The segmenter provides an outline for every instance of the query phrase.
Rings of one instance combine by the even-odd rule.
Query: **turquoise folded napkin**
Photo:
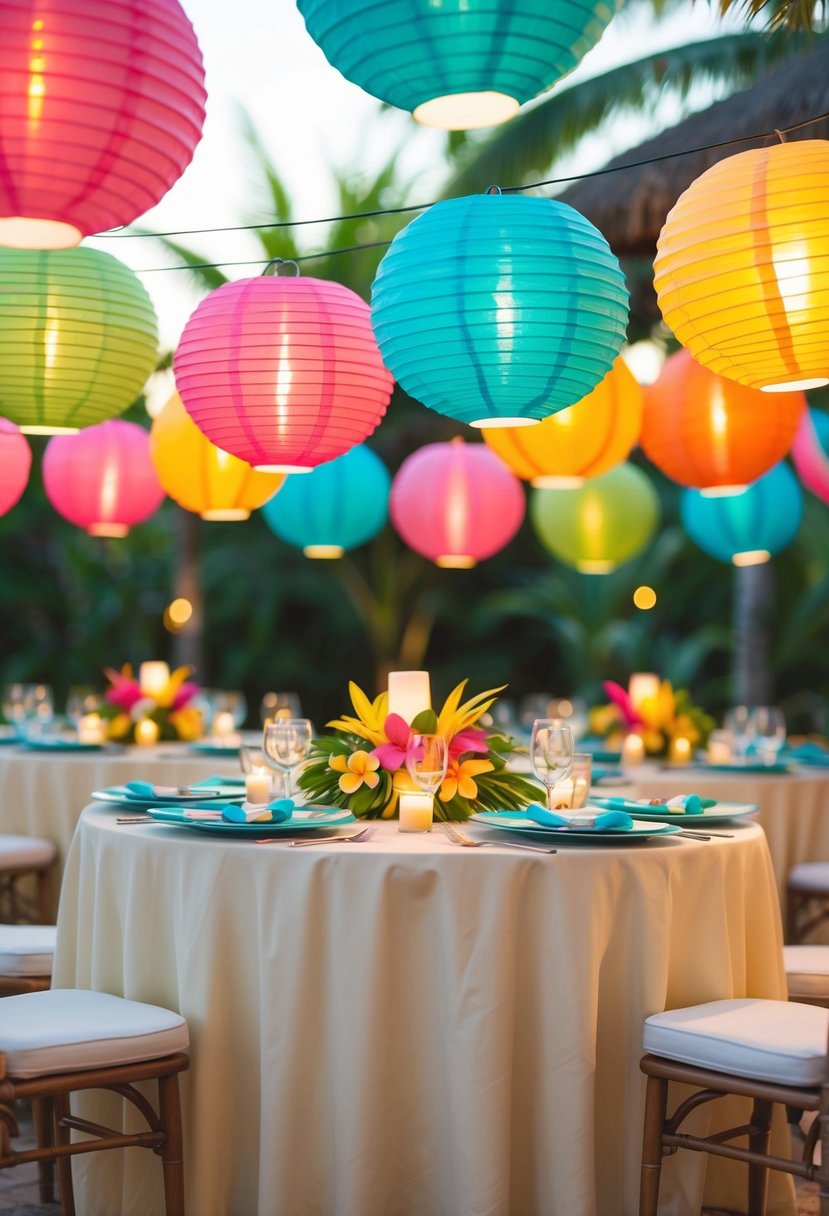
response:
[[[234,804],[220,804],[222,819],[228,822],[237,823],[253,823],[258,822],[281,823],[286,822],[292,817],[294,806],[293,798],[281,798],[266,804],[251,804],[246,802],[240,805]]]
[[[701,814],[704,809],[717,805],[717,799],[704,798],[696,794],[676,795],[662,803],[655,803],[647,799],[628,799],[620,797],[595,797],[591,799],[593,804],[609,808],[616,808],[636,812],[637,810],[656,811],[663,807],[667,810],[691,815]]]
[[[818,744],[808,741],[796,747],[787,747],[779,758],[784,761],[790,759],[802,765],[816,767],[829,767],[829,752]]]
[[[631,830],[633,826],[633,821],[630,815],[620,810],[611,810],[596,816],[593,822],[589,824],[573,824],[571,820],[564,817],[543,807],[539,804],[529,804],[524,813],[528,818],[542,826],[556,828],[561,827],[581,831],[602,831],[611,830],[624,831]],[[585,808],[586,813],[590,812]]]

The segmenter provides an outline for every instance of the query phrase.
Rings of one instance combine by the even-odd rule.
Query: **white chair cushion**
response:
[[[57,927],[44,925],[12,925],[0,924],[0,975],[17,977],[24,976],[42,977],[51,975]]]
[[[129,1000],[102,992],[70,989],[52,989],[47,991],[8,997],[0,1000],[0,1051],[6,1054],[8,1076],[29,1078],[55,1073],[127,1064],[160,1057],[187,1050],[189,1041],[187,1025],[181,1015],[159,1007]]]
[[[718,1001],[652,1015],[645,1022],[643,1044],[646,1052],[715,1071],[793,1086],[813,1086],[822,1082],[827,1074],[827,1037],[829,1030],[829,1009],[789,1002],[746,998]]]
[[[829,862],[812,862],[798,864],[790,872],[788,878],[788,884],[791,888],[824,891],[829,895]]]
[[[36,866],[51,864],[56,855],[56,848],[51,839],[21,835],[0,835],[0,871],[6,868],[18,868],[31,865]]]
[[[829,997],[829,945],[796,945],[785,946],[783,951],[785,968],[790,996]]]

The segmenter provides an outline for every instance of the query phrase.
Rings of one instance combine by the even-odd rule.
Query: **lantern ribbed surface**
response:
[[[382,260],[372,289],[372,322],[385,363],[408,394],[440,413],[473,425],[524,424],[538,421],[586,397],[609,371],[625,339],[628,296],[619,264],[602,235],[574,209],[551,200],[495,194],[465,197],[436,204],[399,232]]]
[[[375,97],[413,113],[424,124],[456,130],[504,121],[523,103],[570,72],[599,39],[618,5],[587,0],[447,0],[437,4],[431,0],[296,0],[310,35],[341,74]]]
[[[28,443],[15,424],[0,416],[0,515],[6,514],[20,499],[28,481],[32,459],[31,450]]]
[[[792,457],[800,480],[809,490],[823,501],[829,504],[829,416],[823,411],[812,409],[804,412],[792,449]]]
[[[620,564],[633,558],[648,545],[659,523],[660,509],[657,494],[645,473],[632,464],[623,464],[575,489],[540,489],[532,492],[530,504],[530,519],[541,543],[558,559],[585,574],[608,574]]]
[[[492,451],[483,444],[467,444],[458,439],[451,442],[426,445],[405,459],[393,480],[389,507],[393,525],[405,543],[416,552],[443,567],[468,568],[502,550],[519,530],[525,511],[525,498],[520,483]]]
[[[0,7],[0,244],[33,248],[66,248],[74,245],[84,236],[133,221],[160,200],[188,166],[201,135],[205,98],[203,63],[192,27],[177,0],[4,0]]]
[[[0,412],[20,425],[24,431],[45,432],[79,429],[121,413],[135,400],[156,363],[157,326],[153,306],[142,284],[132,270],[108,254],[87,247],[60,251],[0,250]]]
[[[251,511],[260,507],[277,492],[285,479],[282,475],[257,472],[250,465],[211,443],[188,415],[178,394],[174,394],[153,421],[150,432],[149,450],[152,461],[164,491],[181,507],[210,521],[240,521],[249,518]]]
[[[486,442],[516,475],[538,487],[573,486],[607,471],[626,459],[639,437],[643,410],[643,394],[640,386],[621,358],[617,358],[611,370],[592,392],[579,402],[549,417],[534,427],[484,429],[483,434]]]
[[[687,350],[681,350],[666,359],[658,379],[645,389],[645,409],[640,443],[647,457],[668,477],[685,486],[707,489],[742,487],[754,481],[782,459],[790,449],[807,403],[802,391],[768,395],[713,373],[696,361]]]
[[[203,299],[185,326],[175,358],[176,385],[189,415],[213,443],[257,468],[288,472],[306,470],[338,456],[366,438],[376,427],[385,413],[393,387],[393,377],[383,365],[371,327],[368,306],[356,294],[338,283],[314,279],[262,276],[225,284]]]
[[[282,540],[303,550],[309,558],[334,558],[372,539],[386,524],[391,477],[381,459],[365,445],[357,445],[342,456],[318,467],[306,475],[289,477],[280,493],[263,505],[262,513],[268,526]]]
[[[768,391],[802,389],[829,384],[829,158],[829,141],[798,140],[742,153],[719,162],[692,183],[671,209],[659,238],[655,269],[655,284],[662,315],[681,343],[706,367],[741,384]]]
[[[728,496],[708,497],[695,490],[684,490],[681,500],[681,519],[686,532],[695,543],[714,559],[740,566],[764,562],[782,550],[792,541],[798,531],[803,509],[803,495],[796,478],[785,463],[780,463],[740,493]]]

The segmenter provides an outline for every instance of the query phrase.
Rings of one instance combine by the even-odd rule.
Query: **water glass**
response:
[[[292,797],[292,772],[307,757],[312,741],[312,725],[309,719],[280,719],[266,725],[263,734],[263,749],[266,761],[270,767],[282,774],[284,786],[284,797]]]
[[[588,803],[591,783],[592,765],[592,755],[588,753],[575,753],[573,759],[573,767],[569,777],[555,783],[552,789],[549,808],[569,819],[575,819],[579,817],[576,813]]]
[[[278,718],[300,719],[302,715],[300,700],[297,694],[293,692],[266,692],[262,699],[260,712],[263,727]]]
[[[250,775],[263,767],[268,767],[268,762],[263,750],[261,747],[242,745],[239,749],[239,755],[241,770],[246,775]]]
[[[530,759],[534,774],[546,787],[546,804],[548,809],[552,809],[552,798],[555,785],[570,775],[574,766],[574,741],[570,728],[559,719],[536,719],[533,725],[530,744]]]
[[[434,733],[413,734],[406,756],[406,766],[410,777],[423,793],[417,794],[401,792],[399,806],[399,830],[405,832],[427,832],[431,830],[434,812],[434,796],[444,781],[448,762],[448,749],[445,737]]]
[[[54,705],[52,688],[45,684],[23,685],[24,693],[22,701],[23,716],[22,721],[17,724],[25,736],[38,735],[46,732],[54,717]]]
[[[730,735],[733,741],[734,750],[738,758],[745,758],[751,738],[750,726],[751,712],[750,707],[743,705],[738,705],[728,710],[724,716],[723,727]]]
[[[234,726],[238,731],[242,726],[247,715],[247,703],[244,694],[238,690],[212,690],[210,696],[214,718],[220,713],[230,713]]]
[[[765,764],[774,764],[786,739],[786,726],[783,711],[777,706],[758,706],[751,711],[749,722],[749,734],[754,744],[755,751]]]
[[[25,701],[28,690],[35,686],[19,683],[13,683],[4,687],[2,705],[3,714],[7,722],[17,728],[18,733],[22,734],[26,714],[25,707]]]
[[[66,716],[76,730],[82,717],[92,713],[99,713],[102,707],[103,699],[100,693],[91,685],[76,685],[70,687],[67,698],[66,707]]]

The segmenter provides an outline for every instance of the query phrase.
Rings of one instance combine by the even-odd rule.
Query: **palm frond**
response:
[[[793,31],[810,31],[820,27],[823,23],[829,10],[825,0],[719,0],[719,11],[724,14],[734,8],[745,12],[748,18],[763,17],[766,21],[769,28]]]

